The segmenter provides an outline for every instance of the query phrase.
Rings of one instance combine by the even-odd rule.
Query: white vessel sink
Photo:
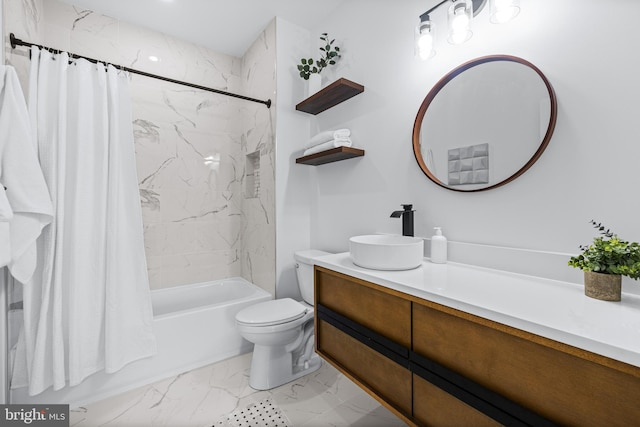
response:
[[[358,266],[370,269],[383,270],[406,270],[416,268],[422,264],[424,253],[423,240],[420,238],[396,235],[361,235],[350,238],[349,245],[352,262]]]

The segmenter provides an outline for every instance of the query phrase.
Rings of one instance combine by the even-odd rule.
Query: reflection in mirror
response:
[[[554,91],[545,76],[532,64],[520,58],[502,55],[496,55],[476,59],[459,66],[441,79],[429,93],[421,105],[414,125],[413,136],[414,154],[423,172],[436,184],[455,191],[483,191],[506,184],[522,174],[538,159],[548,144],[555,126],[557,105]]]

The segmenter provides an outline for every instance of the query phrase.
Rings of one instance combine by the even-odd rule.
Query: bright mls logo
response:
[[[12,404],[10,405],[0,405],[2,412],[2,416],[0,425],[5,426],[26,426],[69,427],[69,405],[26,405]]]

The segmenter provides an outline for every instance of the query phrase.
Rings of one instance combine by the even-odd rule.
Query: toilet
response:
[[[314,259],[330,253],[317,250],[306,250],[295,252],[297,282],[304,301],[286,298],[267,301],[245,308],[236,314],[236,325],[242,337],[255,344],[251,364],[249,385],[256,390],[267,390],[281,385],[317,370],[321,364],[321,360],[314,350]]]

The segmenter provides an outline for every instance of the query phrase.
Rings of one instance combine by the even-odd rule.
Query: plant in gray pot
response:
[[[582,253],[570,258],[568,265],[584,271],[585,295],[597,299],[609,301],[621,301],[621,276],[627,276],[635,280],[640,279],[640,243],[624,241],[601,224],[591,220],[590,222],[602,236],[595,237],[591,246],[580,246]]]

